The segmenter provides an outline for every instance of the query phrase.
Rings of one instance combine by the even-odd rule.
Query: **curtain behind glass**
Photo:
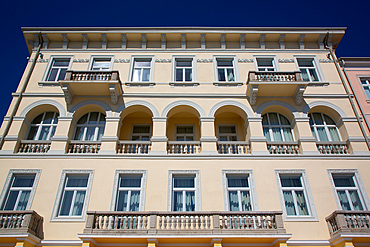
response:
[[[242,209],[242,211],[250,211],[252,210],[251,199],[249,191],[240,191],[241,195]]]
[[[299,213],[299,215],[306,215],[310,214],[308,212],[308,208],[305,200],[304,193],[303,191],[295,191],[297,200],[298,207]]]
[[[12,187],[32,187],[33,185],[34,180],[34,176],[16,176],[14,179],[14,181]]]
[[[281,181],[282,187],[302,187],[301,181],[299,176],[281,176]]]
[[[66,187],[87,187],[87,181],[88,183],[87,175],[86,177],[74,176],[68,176],[67,181]]]
[[[195,192],[191,191],[192,192],[186,192],[186,211],[195,211]]]
[[[140,191],[131,191],[130,206],[130,210],[128,211],[139,211],[140,197]]]
[[[127,205],[128,195],[128,191],[119,191],[118,193],[118,197],[117,202],[116,211],[127,211]]]
[[[174,196],[173,203],[174,203],[173,207],[173,211],[183,211],[183,192],[181,191],[176,191],[175,193],[174,191]]]
[[[68,216],[69,214],[70,208],[72,203],[73,193],[75,192],[71,191],[65,191],[63,198],[63,201],[62,201],[60,210],[59,215],[62,216]]]
[[[363,210],[362,204],[361,202],[358,194],[357,191],[351,190],[349,191],[348,191],[352,202],[353,208],[353,210]]]
[[[72,212],[72,216],[78,216],[82,215],[82,210],[84,202],[85,195],[85,191],[77,191],[75,198],[75,200]]]
[[[4,210],[14,210],[15,205],[18,195],[19,191],[10,191],[7,199],[6,204],[4,207]]]
[[[174,188],[194,188],[194,177],[188,178],[182,177],[184,178],[179,177],[175,177],[174,180]]]
[[[228,187],[248,187],[248,183],[247,178],[236,178],[228,177]]]
[[[338,196],[343,210],[351,210],[351,208],[346,194],[345,191],[337,191]]]
[[[239,205],[237,191],[229,191],[229,197],[230,211],[239,211]]]
[[[22,192],[19,199],[17,207],[16,206],[15,210],[25,210],[27,205],[30,194],[30,191],[22,191]]]
[[[285,205],[287,213],[287,215],[296,215],[296,212],[294,204],[293,196],[291,191],[283,191],[284,201],[285,199]]]

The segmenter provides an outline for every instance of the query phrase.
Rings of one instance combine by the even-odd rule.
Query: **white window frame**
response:
[[[147,182],[147,170],[117,170],[115,171],[112,195],[112,196],[110,208],[111,211],[115,211],[118,196],[116,195],[118,194],[120,177],[123,176],[128,176],[132,175],[134,176],[141,175],[141,186],[139,189],[135,188],[136,191],[140,190],[140,200],[139,211],[144,211],[145,205],[146,184]],[[134,188],[128,188],[131,190]]]
[[[318,142],[322,142],[322,140],[319,140],[319,137],[317,129],[319,127],[323,127],[328,138],[328,141],[331,142],[333,141],[331,135],[329,131],[329,127],[335,127],[340,140],[338,141],[342,141],[342,138],[338,128],[336,124],[335,125],[331,125],[327,124],[325,119],[324,116],[325,115],[332,119],[335,124],[335,122],[330,116],[326,114],[321,112],[310,112],[308,115],[308,117],[312,116],[314,120],[313,113],[320,113],[323,120],[324,125],[316,125],[314,121],[313,122],[313,125],[310,124],[310,128],[313,128],[315,132],[316,138],[316,139]]]
[[[167,206],[167,211],[172,211],[173,207],[173,178],[175,176],[194,176],[195,182],[194,180],[195,190],[195,211],[201,211],[201,195],[200,190],[201,192],[200,183],[200,171],[198,170],[169,170],[168,173],[168,185]]]
[[[275,170],[275,174],[280,201],[282,212],[283,210],[283,217],[284,221],[318,221],[318,219],[311,190],[309,184],[307,175],[305,170],[303,169],[298,169],[296,170]],[[302,185],[309,213],[309,215],[302,215],[288,216],[287,213],[285,205],[285,200],[283,194],[283,188],[281,184],[280,176],[286,175],[301,176]]]
[[[50,221],[85,221],[90,195],[92,184],[93,177],[94,173],[94,170],[63,170],[61,176],[61,177],[58,188],[54,205]],[[62,201],[62,197],[64,193],[65,183],[66,183],[66,179],[68,175],[88,175],[88,182],[87,184],[83,207],[82,211],[81,216],[59,216],[59,213]]]
[[[238,65],[238,61],[236,55],[214,55],[213,58],[214,71],[214,75],[215,83],[242,83],[240,80]],[[218,58],[220,60],[231,60],[233,63],[233,67],[234,71],[235,81],[227,81],[227,78],[226,81],[219,81],[218,76],[218,69],[217,62]]]
[[[324,82],[326,81],[318,59],[316,56],[308,55],[294,55],[294,60],[297,70],[297,71],[301,71],[300,70],[298,63],[298,59],[312,59],[314,67],[315,67],[317,75],[319,80],[317,81],[311,81],[311,79],[307,82],[309,83],[313,83]]]
[[[115,55],[91,55],[90,58],[87,71],[88,70],[91,71],[93,71],[93,65],[95,60],[110,60],[110,65],[109,70],[98,70],[101,71],[111,71],[113,70],[114,56]],[[97,69],[96,71],[98,71]]]
[[[1,210],[5,205],[4,206],[5,202],[6,201],[13,181],[14,177],[19,176],[25,175],[28,176],[33,175],[35,176],[34,180],[25,210],[29,210],[31,207],[36,190],[38,182],[40,177],[41,171],[41,169],[10,169],[4,184],[3,189],[0,196],[0,204]]]
[[[236,141],[240,140],[239,139],[238,136],[238,132],[237,125],[235,124],[217,124],[217,137],[220,142],[220,133],[219,134],[220,127],[235,127],[236,132],[234,133],[236,134],[228,133],[222,133],[221,135],[226,136],[227,136],[228,141],[230,141],[229,138],[231,136],[236,136]]]
[[[288,125],[285,125],[281,124],[281,122],[280,115],[281,115],[288,119],[288,120],[290,123],[289,119],[282,114],[278,112],[267,112],[260,117],[262,117],[266,114],[269,123],[267,125],[263,125],[263,121],[262,124],[262,128],[268,128],[271,141],[272,142],[276,141],[272,139],[274,138],[273,133],[272,127],[273,128],[279,128],[283,140],[281,141],[286,142],[284,134],[283,128],[290,128],[292,136],[293,141],[295,141],[294,133],[293,129],[292,124]],[[279,124],[277,125],[271,125],[269,114],[271,113],[276,113],[278,116]]]
[[[172,58],[172,65],[171,78],[172,82],[170,83],[192,83],[197,82],[197,67],[196,56],[194,55],[173,55]],[[192,64],[192,81],[176,81],[176,60],[191,60]],[[185,76],[185,74],[182,75]]]
[[[47,66],[45,71],[44,72],[42,79],[43,84],[54,83],[58,83],[58,85],[59,85],[58,81],[47,81],[49,75],[52,68],[52,63],[53,65],[54,60],[62,59],[66,60],[69,59],[69,65],[67,69],[67,70],[71,70],[72,65],[74,56],[66,55],[51,55],[49,58]]]
[[[128,82],[141,83],[153,83],[154,81],[154,74],[155,60],[155,56],[153,55],[132,55],[131,57],[129,73]],[[150,72],[149,81],[137,81],[137,82],[132,80],[133,72],[134,68],[134,64],[135,60],[149,60],[151,61]]]
[[[102,136],[104,136],[106,122],[106,120],[104,124],[99,124],[100,118],[102,113],[103,114],[106,116],[106,114],[105,113],[99,112],[97,113],[101,113],[98,116],[98,123],[94,124],[84,123],[86,124],[78,124],[78,122],[84,115],[88,114],[87,122],[91,121],[90,120],[90,115],[94,112],[89,112],[84,114],[76,121],[75,128],[73,136],[73,140],[78,140],[76,137],[77,128],[79,127],[84,128],[83,139],[78,141],[88,141],[90,140],[85,140],[86,138],[87,128],[90,127],[95,127],[94,138],[95,139],[91,141],[99,141],[101,140],[97,140],[99,132],[99,127],[104,127],[103,134]]]
[[[130,140],[133,141],[132,139],[133,135],[136,135],[140,136],[140,141],[142,141],[141,138],[142,140],[142,136],[148,134],[149,138],[150,141],[152,134],[152,128],[151,124],[132,124],[131,131]],[[149,133],[133,133],[134,127],[137,126],[149,126]]]
[[[177,141],[177,135],[178,137],[177,131],[177,127],[189,127],[189,126],[193,127],[193,133],[192,135],[188,134],[179,134],[179,136],[193,136],[193,141],[197,140],[195,138],[195,125],[191,124],[176,124],[175,127],[175,141]],[[186,140],[183,141],[186,142]]]
[[[368,196],[364,185],[358,170],[356,169],[327,169],[327,172],[334,196],[337,206],[338,210],[342,210],[342,207],[337,193],[337,189],[334,182],[333,175],[344,176],[349,176],[353,177],[356,187],[351,187],[351,190],[356,189],[357,189],[361,202],[362,202],[363,210],[369,210],[370,208],[370,201]],[[341,190],[345,190],[345,187],[341,187]],[[349,204],[352,206],[352,203]]]
[[[44,140],[50,140],[52,136],[51,137],[52,129],[55,128],[56,130],[57,126],[57,123],[54,123],[54,119],[59,117],[59,114],[59,113],[54,111],[54,114],[53,116],[54,116],[58,115],[58,117],[53,117],[51,124],[45,124],[44,122],[43,124],[46,113],[51,112],[53,112],[53,111],[46,111],[44,112],[39,114],[33,119],[29,125],[28,131],[27,132],[26,139],[29,140],[28,137],[30,133],[32,127],[37,127],[36,136],[36,138],[31,140],[40,140],[39,138],[43,127],[50,127],[47,138]],[[37,124],[33,124],[32,122],[41,114],[43,114],[42,118],[41,123]],[[54,133],[55,135],[55,130]]]
[[[258,61],[256,60],[261,59],[271,59],[274,71],[280,71],[279,62],[278,64],[277,56],[275,55],[255,55],[253,56],[253,60],[255,67],[255,71],[258,72],[259,70]],[[262,72],[274,72],[272,71],[259,71]]]
[[[222,178],[223,190],[224,206],[224,210],[226,211],[230,211],[229,195],[228,192],[229,192],[228,185],[228,176],[247,176],[249,186],[248,190],[250,194],[252,207],[252,211],[258,211],[258,205],[256,189],[254,177],[253,170],[222,170]],[[243,187],[243,191],[245,190]]]
[[[369,104],[370,102],[370,95],[367,94],[365,88],[366,87],[368,87],[370,91],[370,77],[365,76],[361,76],[359,77],[358,78],[358,79],[364,93],[366,99]],[[365,80],[367,84],[363,84],[362,81]]]

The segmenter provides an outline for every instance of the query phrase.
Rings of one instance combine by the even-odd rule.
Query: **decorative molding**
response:
[[[172,61],[172,59],[155,59],[155,62],[162,63],[171,63]]]
[[[285,34],[280,34],[279,41],[279,45],[281,50],[284,50],[285,48],[285,41],[284,43],[285,38]]]
[[[333,63],[334,61],[330,59],[319,59],[319,62],[322,63]]]
[[[114,59],[114,63],[130,63],[130,59]]]
[[[140,100],[133,100],[124,103],[118,107],[118,108],[114,114],[115,117],[119,117],[124,110],[125,109],[129,107],[139,105],[139,106],[143,106],[147,108],[151,111],[153,117],[159,117],[159,113],[156,107],[151,103],[146,101]]]
[[[102,49],[107,49],[107,45],[108,41],[107,36],[106,34],[101,34],[102,38]]]
[[[204,49],[202,50],[206,49],[206,34],[201,34],[201,39],[200,37],[201,45],[201,49]]]
[[[87,49],[89,40],[87,34],[82,34],[83,41],[82,48],[83,49]]]
[[[67,104],[72,104],[73,98],[74,98],[74,94],[69,84],[62,84],[62,90],[65,96],[65,101],[66,99]]]
[[[253,63],[253,59],[238,59],[238,62],[241,63]]]
[[[258,85],[249,86],[251,87],[251,88],[249,92],[249,99],[250,105],[255,105],[257,101],[258,87]]]
[[[263,51],[265,48],[265,38],[266,34],[261,34],[259,39],[260,47]]]
[[[213,59],[197,59],[197,62],[202,63],[213,63]]]
[[[118,101],[118,98],[119,94],[117,88],[115,84],[109,84],[109,91],[111,96],[111,100],[112,104],[116,105]]]
[[[161,49],[166,49],[166,34],[161,34]]]
[[[245,48],[245,38],[246,34],[240,34],[239,43],[240,41],[240,49],[244,50]]]
[[[147,47],[147,38],[146,34],[141,34],[142,44],[142,49],[146,49]]]
[[[224,106],[234,106],[239,108],[244,111],[247,116],[247,117],[251,117],[254,115],[251,109],[247,107],[248,106],[240,102],[231,100],[226,100],[224,101],[219,102],[212,106],[208,114],[208,117],[214,117],[215,114],[217,110]]]
[[[289,110],[293,114],[295,118],[300,118],[301,116],[300,114],[292,105],[285,102],[280,101],[276,100],[273,100],[265,102],[258,106],[257,110],[254,112],[256,112],[256,116],[261,116],[262,113],[265,108],[269,106],[275,106],[275,105],[284,107]]]
[[[320,50],[324,49],[324,42],[323,44],[325,36],[323,33],[322,35],[320,35],[317,41],[318,45],[319,45],[319,49],[322,49]]]
[[[67,117],[72,117],[77,110],[82,107],[86,105],[97,105],[104,109],[106,117],[111,117],[112,115],[112,111],[109,105],[104,102],[97,100],[88,100],[81,102],[74,106],[70,109],[69,110],[67,114]]]
[[[181,49],[184,49],[182,50],[186,49],[186,34],[181,34]]]
[[[305,49],[304,41],[305,35],[306,34],[301,34],[299,37],[298,41],[300,49],[303,49],[301,50]]]
[[[47,49],[48,47],[49,42],[49,38],[47,34],[42,34],[43,42],[43,49]]]
[[[43,105],[51,105],[57,108],[59,112],[59,120],[62,116],[63,117],[67,114],[63,105],[57,101],[49,99],[43,99],[45,100],[40,100],[32,103],[26,106],[22,111],[19,116],[22,117],[26,117],[29,111],[38,106]]]
[[[296,105],[301,105],[304,100],[303,97],[303,95],[305,91],[305,87],[303,86],[297,86],[297,87],[293,96],[295,100]]]
[[[121,34],[122,45],[121,46],[122,49],[126,49],[127,47],[127,38],[126,34]]]
[[[169,111],[175,107],[183,105],[192,107],[193,108],[199,113],[200,117],[206,117],[206,114],[203,108],[198,104],[192,101],[184,100],[178,100],[180,101],[176,101],[169,104],[164,108],[161,114],[161,117],[167,117]]]
[[[278,62],[281,63],[294,63],[294,59],[278,59]]]
[[[68,47],[69,39],[67,34],[62,34],[63,40],[63,46],[62,44],[63,48],[63,49],[67,49]]]
[[[39,35],[34,33],[33,35],[34,39],[33,44],[33,49],[37,49],[37,48],[39,45],[39,40],[40,42]]]
[[[226,48],[226,34],[221,34],[220,43],[221,41],[221,49],[225,50]]]
[[[89,59],[73,59],[73,62],[76,63],[87,63],[91,60]]]
[[[49,61],[49,59],[37,59],[36,62],[39,63],[48,63]],[[29,59],[28,62],[32,62],[35,60],[33,59]]]
[[[304,107],[302,111],[304,115],[305,114],[309,114],[307,113],[313,108],[317,106],[324,106],[330,108],[338,113],[342,118],[346,118],[347,116],[346,114],[341,108],[334,104],[330,102],[322,101],[313,101],[315,102],[311,102]]]

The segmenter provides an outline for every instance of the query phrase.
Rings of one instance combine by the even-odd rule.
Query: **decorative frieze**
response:
[[[87,49],[88,43],[89,42],[87,34],[82,34],[83,42],[82,49]]]
[[[114,63],[130,63],[130,59],[114,59]]]
[[[213,59],[197,59],[197,62],[202,63],[212,63],[213,61]]]
[[[101,34],[102,38],[102,49],[106,49],[107,47],[108,40],[107,39],[107,35],[105,34]]]
[[[63,49],[67,49],[68,47],[69,39],[67,35],[68,34],[62,34],[63,40]]]
[[[253,59],[238,59],[238,62],[241,63],[253,63]]]
[[[166,34],[161,34],[161,49],[166,49]]]
[[[121,34],[122,42],[122,49],[126,49],[127,47],[127,38],[126,34]]]
[[[319,62],[322,63],[332,63],[335,61],[328,59],[319,59]]]
[[[172,61],[172,59],[155,59],[155,62],[162,63],[171,63]]]
[[[285,34],[281,34],[279,38],[279,41],[280,49],[285,49],[285,41],[284,43],[285,38]]]
[[[89,61],[89,59],[73,59],[73,62],[76,63],[88,63]]]
[[[278,62],[281,63],[294,63],[294,59],[278,59]]]

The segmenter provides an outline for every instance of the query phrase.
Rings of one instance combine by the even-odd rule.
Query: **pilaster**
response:
[[[213,117],[202,117],[201,119],[200,117],[201,137],[200,139],[201,143],[201,153],[203,154],[207,154],[211,155],[214,154],[218,154],[217,147],[217,139],[215,135],[214,120],[216,119]]]
[[[50,150],[46,153],[49,154],[65,154],[68,148],[69,142],[72,136],[75,124],[73,118],[74,117],[59,117],[58,120],[58,125],[55,132],[54,136],[51,139],[51,143]]]
[[[153,134],[151,140],[151,149],[150,154],[167,154],[167,143],[168,139],[166,135],[167,123],[167,117],[154,117],[152,118],[153,124]]]
[[[21,138],[24,138],[27,133],[28,128],[30,124],[28,120],[24,117],[14,117],[11,125],[7,135],[4,138],[4,143],[2,149],[0,152],[2,154],[9,154],[16,153],[20,143]]]
[[[292,124],[295,137],[298,138],[299,152],[302,154],[310,154],[315,155],[320,153],[318,152],[316,144],[316,140],[312,135],[308,117],[296,117],[294,120],[293,124]]]
[[[99,154],[105,154],[103,155],[110,154],[115,154],[117,153],[116,148],[117,150],[117,143],[119,139],[118,136],[118,129],[119,131],[121,120],[120,122],[120,117],[106,117],[106,122],[104,134],[101,139],[101,146],[99,152]]]
[[[262,124],[262,118],[260,117],[248,117],[247,120],[246,124],[247,130],[247,140],[249,140],[251,153],[253,155],[266,155],[270,153],[267,149],[267,145],[266,144],[267,140],[263,133]]]

